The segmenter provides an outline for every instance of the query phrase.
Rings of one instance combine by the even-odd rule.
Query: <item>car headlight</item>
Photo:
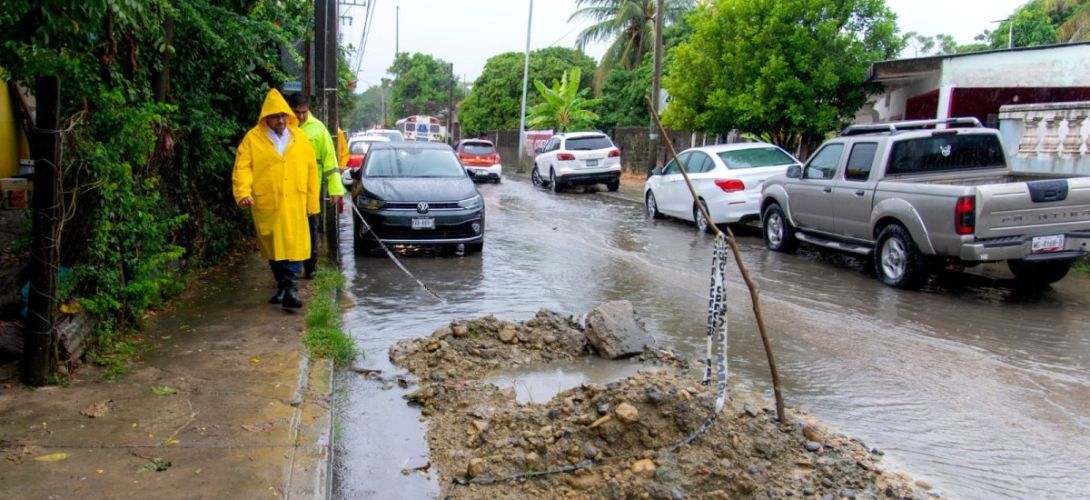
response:
[[[384,207],[386,203],[382,200],[377,199],[368,197],[364,195],[362,195],[357,198],[357,206],[363,209],[375,211],[375,210],[379,210]]]
[[[473,197],[459,202],[458,206],[464,209],[475,209],[479,208],[483,206],[483,198],[479,195]]]

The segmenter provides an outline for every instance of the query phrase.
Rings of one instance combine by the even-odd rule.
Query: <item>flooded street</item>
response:
[[[884,451],[886,468],[905,471],[934,486],[936,492],[955,498],[1041,497],[1090,497],[1090,346],[1090,275],[1074,273],[1043,294],[1027,295],[1011,290],[1004,267],[986,267],[969,274],[943,274],[922,292],[906,292],[883,286],[852,258],[810,251],[791,256],[767,252],[756,233],[738,237],[748,267],[762,288],[763,310],[776,353],[788,405],[802,408],[831,427]],[[401,262],[445,300],[434,299],[385,257],[352,257],[349,218],[341,235],[348,294],[357,304],[345,312],[346,327],[364,354],[354,365],[379,370],[387,377],[399,372],[388,362],[387,350],[396,340],[425,336],[454,320],[492,314],[506,320],[526,320],[542,307],[578,317],[603,301],[629,299],[661,346],[675,349],[695,359],[702,356],[712,238],[679,221],[646,221],[640,206],[598,194],[550,194],[514,178],[501,185],[479,185],[487,206],[487,240],[482,254],[447,257],[409,255]],[[419,498],[439,496],[440,486],[435,479],[401,472],[429,462],[418,411],[401,399],[406,390],[344,370],[336,376],[335,497],[340,498]],[[730,371],[733,384],[743,383],[758,392],[770,392],[768,372],[744,283],[732,268],[730,290]],[[557,390],[588,380],[601,381],[630,374],[630,363],[612,365],[564,366],[533,373],[506,374],[522,400],[544,400]]]

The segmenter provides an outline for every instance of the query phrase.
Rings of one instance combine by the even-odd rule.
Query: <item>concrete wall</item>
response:
[[[957,87],[1084,87],[1090,84],[1090,44],[1078,44],[1038,50],[1006,51],[984,53],[944,59],[940,85],[951,85]]]
[[[907,99],[939,89],[940,81],[940,75],[937,74],[906,82],[902,86],[894,87],[887,84],[887,91],[877,96],[873,109],[878,113],[878,121],[890,121],[895,118],[902,119],[905,114]]]

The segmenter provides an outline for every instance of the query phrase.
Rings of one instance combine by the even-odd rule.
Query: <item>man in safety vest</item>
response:
[[[303,131],[308,136],[317,158],[318,171],[326,180],[327,192],[333,205],[339,205],[346,189],[341,182],[335,147],[332,139],[326,126],[309,112],[310,98],[302,93],[294,93],[289,98],[289,104]],[[311,215],[309,222],[310,226],[311,256],[304,263],[304,279],[313,279],[317,269],[317,231],[319,219],[319,215]]]
[[[279,291],[268,301],[286,308],[299,308],[304,305],[295,294],[295,286],[304,261],[311,255],[311,241],[307,236],[309,216],[319,213],[319,188],[317,162],[314,150],[288,104],[277,90],[273,89],[267,94],[256,125],[248,131],[238,148],[232,178],[233,197],[239,207],[251,209],[261,255],[269,261]]]

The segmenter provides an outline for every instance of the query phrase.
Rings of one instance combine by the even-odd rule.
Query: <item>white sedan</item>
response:
[[[784,173],[791,165],[800,165],[797,159],[775,145],[759,142],[729,144],[690,148],[677,155],[690,177],[697,194],[707,208],[713,224],[735,223],[758,220],[762,185],[768,177]],[[645,183],[644,198],[648,217],[655,218],[669,216],[693,222],[700,231],[711,231],[711,225],[698,208],[676,162],[672,160],[663,167],[656,168]]]

